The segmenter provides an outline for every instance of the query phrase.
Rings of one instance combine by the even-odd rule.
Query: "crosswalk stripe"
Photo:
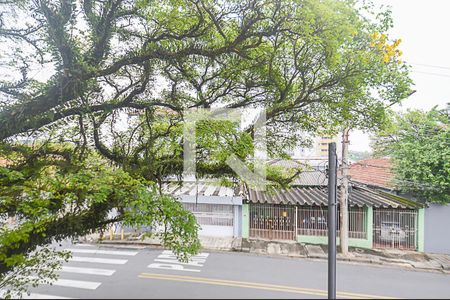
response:
[[[73,257],[68,261],[77,262],[87,262],[92,263],[111,264],[122,265],[126,263],[127,263],[128,260],[122,259],[108,259],[104,258],[84,257]]]
[[[101,284],[100,282],[96,282],[86,281],[77,280],[61,279],[60,278],[50,284],[54,286],[69,287],[74,288],[85,289],[94,290],[98,288]],[[32,276],[29,278],[38,278],[33,276]]]
[[[26,293],[22,295],[22,299],[75,299],[77,298],[72,298],[59,296],[42,294],[34,293],[29,294],[31,295],[27,295]]]
[[[133,251],[125,251],[107,250],[87,249],[78,249],[74,248],[72,249],[65,249],[66,251],[70,251],[74,253],[94,254],[116,255],[127,256],[134,256],[139,252]]]
[[[113,245],[115,246],[102,245],[103,248],[112,248],[117,249],[122,248],[120,249],[137,250],[141,250],[147,248],[147,246],[142,245],[138,245],[128,244],[130,245],[124,244],[126,245]]]
[[[43,294],[35,293],[30,293],[30,295],[29,295],[26,293],[22,293],[21,295],[21,299],[75,299],[77,298],[64,297],[60,296]],[[1,298],[5,297],[6,290],[0,290],[0,296]]]
[[[101,284],[100,282],[83,281],[77,280],[61,279],[56,280],[58,281],[53,282],[53,285],[57,286],[68,287],[93,290],[97,289]]]
[[[115,272],[115,270],[104,269],[92,268],[82,268],[76,267],[64,266],[59,270],[62,272],[70,273],[87,274],[92,275],[109,276],[113,275]]]

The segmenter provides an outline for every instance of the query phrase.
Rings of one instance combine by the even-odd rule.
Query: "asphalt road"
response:
[[[130,249],[102,247],[83,245],[70,245],[64,248],[74,249],[73,260],[66,264],[60,275],[60,280],[51,286],[41,286],[32,290],[32,297],[37,298],[63,297],[76,298],[327,298],[327,263],[323,261],[260,256],[238,253],[207,252],[199,255],[187,264],[178,263],[170,253],[160,249]],[[345,263],[337,263],[337,289],[339,298],[450,298],[450,275],[435,273],[419,272],[395,268],[378,267]]]

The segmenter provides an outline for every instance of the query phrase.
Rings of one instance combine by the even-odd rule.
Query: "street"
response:
[[[260,256],[240,253],[204,252],[193,258],[191,262],[182,264],[176,261],[171,252],[160,249],[136,248],[138,249],[101,247],[92,245],[76,244],[62,247],[73,251],[73,257],[60,272],[60,279],[51,286],[42,285],[32,290],[31,298],[215,298],[327,298],[327,265],[326,261]],[[345,263],[338,263],[337,276],[337,284],[338,298],[450,298],[450,275],[410,271],[397,268],[378,267]]]

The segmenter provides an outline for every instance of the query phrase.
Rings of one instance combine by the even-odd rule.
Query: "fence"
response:
[[[390,248],[416,250],[417,248],[417,233],[416,229],[417,225],[417,211],[413,210],[385,209],[374,209],[373,243],[375,248]]]
[[[299,235],[320,236],[327,236],[328,232],[327,221],[328,223],[328,211],[327,207],[305,207],[303,206],[298,208],[297,232]],[[367,211],[363,208],[350,208],[348,214],[349,238],[362,239],[367,239],[367,228],[366,224],[367,218]],[[339,212],[338,210],[337,221],[337,230],[339,235],[340,219]]]
[[[327,207],[270,205],[264,204],[250,204],[250,224],[249,236],[255,238],[282,240],[295,240],[297,235],[316,236],[327,236],[328,232],[328,211]],[[373,214],[373,232],[368,232],[368,220],[367,209],[362,208],[353,207],[349,209],[349,238],[358,239],[368,239],[369,234],[373,235],[373,248],[389,248],[417,250],[417,222],[418,214],[416,210],[400,209],[374,209]],[[339,235],[339,211],[338,209],[337,229]]]
[[[292,206],[257,204],[252,204],[250,207],[250,237],[268,239],[291,240],[295,240],[297,235],[322,236],[327,236],[328,231],[327,222],[328,217],[327,215],[328,211],[326,207],[311,207],[300,206],[298,207]],[[351,208],[349,211],[349,238],[362,239],[367,239],[367,210],[363,208]],[[339,218],[338,220],[338,234],[339,232]]]
[[[294,206],[272,205],[266,205],[262,204],[260,205],[250,205],[250,231],[249,233],[250,237],[266,239],[283,240],[296,240],[295,227],[295,219],[296,209]]]

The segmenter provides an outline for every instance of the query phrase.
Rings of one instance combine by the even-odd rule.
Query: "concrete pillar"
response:
[[[373,228],[373,207],[367,207],[367,216],[366,220],[367,236],[368,244],[369,248],[373,248],[373,237],[374,233]]]
[[[245,238],[249,238],[249,216],[249,204],[243,204],[242,207],[242,237]]]
[[[420,252],[424,252],[424,242],[425,222],[425,208],[421,208],[418,210],[418,214],[417,229],[416,227],[417,233],[417,250]]]
[[[242,209],[240,205],[233,205],[234,220],[233,225],[233,236],[236,237],[241,237],[242,235]]]

